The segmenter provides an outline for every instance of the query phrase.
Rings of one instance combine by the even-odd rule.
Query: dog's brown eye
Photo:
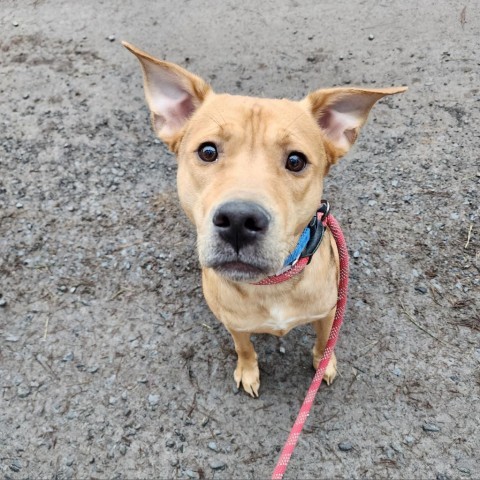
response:
[[[218,157],[218,153],[216,145],[210,142],[206,142],[208,143],[204,143],[199,147],[198,152],[198,157],[205,162],[214,162]]]
[[[300,152],[291,152],[288,157],[286,163],[285,168],[290,171],[295,172],[299,172],[304,169],[307,164],[307,160],[304,154]]]

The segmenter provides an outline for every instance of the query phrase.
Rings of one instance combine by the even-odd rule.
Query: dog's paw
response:
[[[254,398],[258,397],[258,392],[260,385],[260,377],[259,370],[257,362],[241,362],[239,361],[235,370],[234,374],[234,378],[239,389],[241,383],[245,391]]]
[[[333,352],[324,374],[323,380],[329,385],[333,382],[336,376],[337,372],[337,362],[336,357],[334,352]],[[317,369],[320,361],[323,354],[319,355],[316,352],[314,348],[313,355],[313,366],[315,370]]]

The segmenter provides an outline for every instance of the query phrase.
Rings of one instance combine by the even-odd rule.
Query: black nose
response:
[[[237,253],[244,246],[253,243],[265,234],[268,228],[270,219],[268,213],[259,205],[255,203],[246,201],[230,201],[219,206],[213,217],[213,222],[216,230],[222,239],[234,247]]]

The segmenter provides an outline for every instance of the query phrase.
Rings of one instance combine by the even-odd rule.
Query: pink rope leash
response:
[[[314,377],[298,414],[295,422],[290,432],[272,475],[272,480],[281,480],[283,477],[312,406],[317,392],[321,384],[326,369],[336,344],[343,319],[346,307],[348,284],[348,264],[349,260],[347,247],[343,233],[338,222],[332,215],[328,215],[326,219],[326,224],[330,229],[336,242],[339,254],[340,270],[340,276],[336,311],[331,331],[327,342],[326,347]]]

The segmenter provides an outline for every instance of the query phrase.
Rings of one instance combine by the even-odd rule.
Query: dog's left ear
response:
[[[121,43],[136,56],[140,62],[144,76],[144,87],[146,100],[151,112],[152,124],[155,132],[173,151],[183,128],[188,119],[201,104],[211,91],[210,86],[202,79],[175,64],[157,59],[126,42]]]
[[[382,97],[406,91],[407,87],[394,87],[396,88],[374,89],[340,88],[318,90],[308,95],[303,101],[311,112],[325,136],[331,163],[335,163],[338,159],[347,153],[357,138],[360,129],[364,124],[373,105]]]

